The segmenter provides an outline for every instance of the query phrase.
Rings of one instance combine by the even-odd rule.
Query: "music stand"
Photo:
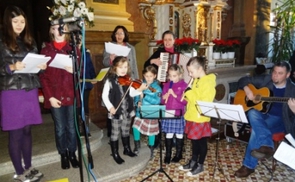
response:
[[[155,105],[152,106],[153,109],[149,111],[148,110],[142,111],[140,113],[140,117],[143,119],[156,119],[158,120],[159,128],[159,135],[160,137],[158,138],[159,142],[160,158],[160,168],[155,171],[146,177],[142,180],[140,181],[142,182],[146,180],[158,172],[164,173],[167,178],[172,182],[174,182],[173,181],[169,175],[164,171],[162,164],[162,140],[161,142],[162,135],[160,119],[179,119],[181,116],[181,109],[179,116],[176,115],[172,116],[173,114],[170,109],[168,112],[168,110],[161,108],[163,107],[162,105],[158,105],[159,109],[156,111],[154,110]],[[158,116],[155,116],[155,112],[157,112],[158,112]],[[167,115],[169,116],[165,117]],[[143,115],[144,113],[144,117]],[[164,113],[164,116],[163,115]],[[149,117],[150,116],[152,117]]]
[[[217,167],[221,174],[225,177],[227,181],[229,181],[225,175],[222,169],[219,164],[218,159],[219,142],[220,138],[221,123],[221,119],[228,120],[239,122],[248,123],[245,113],[242,106],[240,105],[236,105],[224,104],[209,102],[197,101],[196,105],[197,109],[201,115],[216,118],[219,120],[217,121],[218,127],[218,135],[216,139],[216,146],[215,161],[213,175],[212,181],[214,178],[216,169]]]

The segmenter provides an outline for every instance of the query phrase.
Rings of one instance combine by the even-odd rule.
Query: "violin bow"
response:
[[[121,105],[123,101],[126,96],[132,85],[132,83],[131,83],[128,88],[126,92],[125,92],[118,105],[115,110],[115,113]]]

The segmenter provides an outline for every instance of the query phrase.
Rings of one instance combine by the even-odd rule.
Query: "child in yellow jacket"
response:
[[[179,167],[180,170],[184,170],[186,171],[191,170],[186,174],[189,176],[193,176],[199,174],[204,171],[203,165],[207,154],[207,138],[211,136],[212,132],[211,131],[210,117],[201,116],[200,109],[198,109],[196,105],[196,101],[202,101],[213,102],[216,92],[215,88],[216,84],[216,76],[213,74],[206,74],[206,59],[202,57],[193,57],[187,62],[187,67],[189,74],[194,80],[190,88],[188,88],[184,94],[184,96],[187,101],[186,113],[185,113],[184,117],[186,121],[185,133],[187,134],[187,138],[191,140],[192,146],[192,155],[191,159],[188,163],[184,165]]]

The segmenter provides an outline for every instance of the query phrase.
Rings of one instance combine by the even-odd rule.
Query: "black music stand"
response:
[[[246,123],[248,123],[245,113],[242,106],[240,105],[236,105],[224,104],[209,102],[197,101],[196,105],[197,109],[201,115],[216,118],[219,120],[217,121],[218,127],[218,135],[216,139],[216,146],[215,161],[213,175],[212,181],[214,179],[216,168],[217,168],[227,181],[229,181],[225,175],[223,171],[223,170],[219,164],[218,160],[219,160],[218,154],[220,137],[221,123],[222,119],[224,120],[228,120]]]
[[[167,178],[172,182],[174,182],[173,181],[169,175],[164,171],[162,164],[162,142],[161,140],[162,136],[161,125],[160,120],[163,119],[178,119],[180,118],[182,114],[181,113],[181,109],[179,116],[175,116],[175,114],[174,117],[170,115],[173,115],[170,111],[163,109],[160,109],[156,111],[154,110],[149,111],[147,110],[148,113],[144,113],[144,116],[142,112],[140,112],[141,119],[156,119],[158,120],[159,128],[159,135],[160,137],[158,138],[159,142],[160,158],[160,168],[155,171],[151,174],[146,177],[142,180],[140,181],[142,182],[146,180],[157,173],[158,172],[164,173]],[[158,117],[149,117],[149,115],[151,116],[155,114],[155,112],[159,112]],[[168,117],[163,116],[163,112],[165,115],[169,115]],[[153,107],[152,105],[151,107]]]

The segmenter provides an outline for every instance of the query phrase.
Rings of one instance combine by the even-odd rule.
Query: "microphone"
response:
[[[74,17],[70,17],[68,18],[62,18],[54,20],[51,21],[51,25],[63,24],[68,23],[74,22],[80,19],[81,18]]]

